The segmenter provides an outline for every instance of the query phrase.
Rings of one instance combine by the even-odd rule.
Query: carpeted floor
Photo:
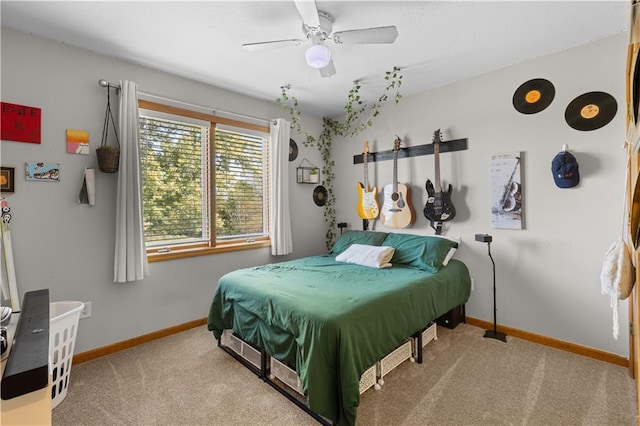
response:
[[[438,327],[439,338],[423,348],[424,364],[405,362],[386,376],[382,391],[371,389],[361,396],[357,422],[359,426],[372,425],[637,425],[637,397],[634,382],[625,368],[510,337],[507,343],[482,337],[484,330],[462,323],[454,330]],[[202,326],[185,332],[72,367],[68,396],[53,412],[53,425],[316,425],[314,420],[219,348],[210,333]]]

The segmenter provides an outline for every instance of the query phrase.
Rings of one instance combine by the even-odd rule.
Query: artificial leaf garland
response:
[[[360,95],[361,83],[355,81],[348,93],[347,101],[344,107],[346,113],[343,121],[323,117],[323,125],[321,133],[317,139],[302,129],[301,120],[301,114],[298,108],[298,100],[290,94],[291,85],[281,86],[281,96],[276,101],[282,110],[289,113],[293,128],[300,134],[304,135],[304,146],[317,146],[323,160],[322,173],[323,178],[322,185],[327,189],[327,197],[324,207],[324,217],[328,227],[326,235],[326,245],[328,250],[333,246],[336,235],[335,229],[336,224],[333,188],[335,163],[331,158],[332,140],[334,136],[355,137],[369,127],[373,127],[374,119],[380,115],[382,105],[389,100],[389,95],[395,91],[393,95],[394,103],[398,104],[401,99],[400,88],[403,76],[399,67],[395,66],[392,70],[385,73],[386,86],[381,96],[370,106],[362,100]],[[362,114],[368,110],[372,112],[366,121],[361,119]]]

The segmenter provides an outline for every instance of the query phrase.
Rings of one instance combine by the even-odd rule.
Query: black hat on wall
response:
[[[554,181],[557,187],[562,188],[571,188],[577,186],[580,180],[578,163],[575,157],[565,148],[555,156],[552,161],[551,169]]]

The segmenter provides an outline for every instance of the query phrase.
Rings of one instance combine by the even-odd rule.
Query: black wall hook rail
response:
[[[426,144],[422,145],[402,148],[398,150],[397,157],[402,158],[426,155],[430,155],[434,153],[434,148],[433,144]],[[440,143],[440,153],[450,152],[464,150],[468,149],[467,138],[457,139]],[[393,150],[368,153],[368,162],[384,161],[385,160],[393,160]],[[363,164],[363,154],[353,155],[353,164]]]

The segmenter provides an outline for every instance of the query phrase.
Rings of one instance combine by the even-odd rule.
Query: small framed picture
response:
[[[15,168],[11,167],[0,167],[0,192],[9,192],[13,193],[15,190]]]
[[[27,181],[35,181],[56,182],[60,182],[60,163],[46,162],[27,162],[25,173]]]
[[[72,154],[76,154],[89,155],[89,132],[84,130],[70,129],[66,129],[66,143],[67,153]]]

